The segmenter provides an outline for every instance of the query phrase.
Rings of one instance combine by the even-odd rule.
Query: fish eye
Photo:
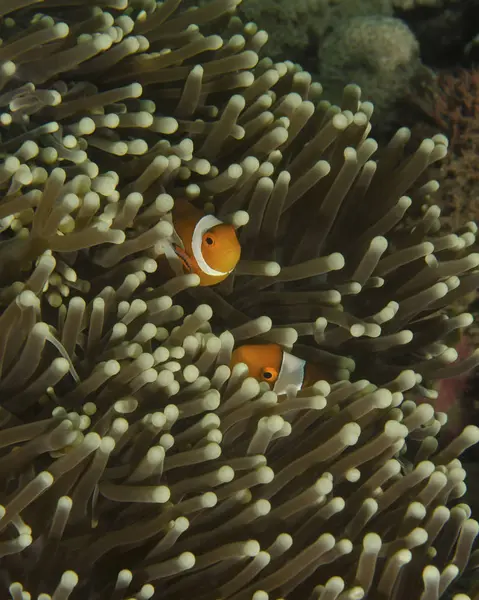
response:
[[[204,235],[204,241],[208,246],[212,246],[215,244],[215,240],[212,234],[208,233]]]
[[[268,383],[275,383],[278,377],[278,373],[275,369],[268,367],[262,369],[262,379]]]

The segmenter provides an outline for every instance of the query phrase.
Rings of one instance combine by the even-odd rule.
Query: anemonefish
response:
[[[327,373],[319,367],[311,364],[285,351],[278,344],[242,345],[233,351],[230,368],[239,363],[243,363],[247,365],[250,376],[261,382],[267,382],[272,390],[278,394],[284,394],[288,386],[293,386],[297,390],[313,385],[316,381],[329,379]]]
[[[188,273],[196,273],[200,279],[200,286],[212,286],[226,279],[236,266],[240,258],[241,248],[234,227],[223,222],[214,216],[204,213],[192,205],[189,201],[180,198],[175,200],[174,207],[172,211],[172,224],[174,229],[173,242],[165,251],[166,257],[170,266],[177,275]]]

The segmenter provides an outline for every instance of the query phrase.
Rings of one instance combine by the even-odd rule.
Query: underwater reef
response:
[[[431,135],[409,152],[411,131],[403,126],[383,148],[370,136],[374,104],[362,100],[359,86],[347,85],[338,106],[323,98],[321,86],[295,62],[275,62],[262,53],[269,35],[235,13],[240,0],[216,0],[188,9],[178,0],[10,0],[0,3],[0,190],[0,586],[2,598],[50,600],[185,600],[361,600],[479,600],[479,524],[463,498],[468,484],[460,456],[479,441],[479,428],[470,424],[453,437],[447,431],[447,415],[435,407],[438,380],[460,377],[479,364],[479,350],[458,357],[456,337],[474,321],[463,302],[479,285],[479,255],[473,252],[478,226],[470,220],[453,231],[434,201],[440,182],[422,180],[428,168],[447,155],[448,141],[444,134]],[[280,368],[272,369],[265,348],[280,350]],[[306,373],[322,373],[316,382]]]
[[[473,0],[297,0],[243,0],[238,8],[243,20],[255,22],[259,27],[268,31],[269,38],[264,51],[275,61],[289,60],[300,64],[321,82],[328,100],[339,104],[344,85],[354,83],[362,87],[363,99],[372,101],[375,106],[373,121],[377,137],[384,141],[408,113],[400,108],[419,83],[427,86],[433,81],[435,70],[460,66],[470,67],[473,62],[477,63],[479,4]],[[201,4],[210,0],[198,0]]]
[[[294,2],[287,0],[243,0],[239,7],[240,12],[244,19],[256,23],[270,34],[265,50],[270,57],[278,61],[287,59],[306,67],[321,83],[329,100],[339,104],[345,84],[355,83],[363,89],[363,100],[372,100],[375,106],[373,121],[376,129],[391,131],[397,103],[405,98],[413,81],[429,81],[431,74],[421,61],[418,41],[406,22],[396,17],[397,6],[390,0],[302,0]],[[402,13],[409,17],[411,11],[401,7]]]
[[[449,148],[447,156],[430,170],[430,174],[441,181],[441,187],[438,193],[443,211],[443,216],[447,215],[451,221],[452,229],[470,220],[476,221],[479,213],[477,202],[479,187],[477,148],[479,141],[479,68],[457,68],[439,72],[432,83],[422,89],[416,89],[407,108],[414,114],[414,108],[418,108],[419,112],[413,116],[412,131],[418,136],[424,136],[424,132],[441,131],[449,138]]]

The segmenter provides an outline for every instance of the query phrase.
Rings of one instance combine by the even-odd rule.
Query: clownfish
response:
[[[241,346],[234,350],[230,364],[231,369],[238,363],[243,363],[247,365],[250,376],[261,382],[265,381],[276,394],[284,394],[288,386],[293,386],[298,391],[304,387],[309,387],[317,381],[329,379],[326,373],[320,367],[311,364],[285,351],[278,344],[261,344],[257,345],[247,345]]]
[[[236,266],[240,258],[241,248],[234,227],[221,221],[214,216],[202,212],[185,199],[176,199],[172,211],[173,243],[164,250],[170,266],[177,275],[192,273],[199,275],[200,281],[200,286],[212,286],[226,279]]]

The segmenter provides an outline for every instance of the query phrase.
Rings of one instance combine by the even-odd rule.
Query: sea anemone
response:
[[[341,107],[320,99],[321,87],[296,65],[257,57],[268,35],[232,15],[239,0],[215,0],[197,9],[181,11],[180,0],[107,0],[94,2],[49,0],[39,3],[16,0],[1,5],[0,89],[2,148],[0,219],[0,568],[2,589],[13,599],[183,598],[249,600],[310,598],[319,600],[388,599],[435,600],[460,589],[476,599],[472,582],[479,557],[472,549],[479,527],[461,498],[466,489],[459,454],[479,440],[479,428],[471,426],[444,445],[439,435],[448,418],[429,404],[415,404],[417,394],[433,399],[437,393],[429,383],[476,366],[478,353],[461,362],[448,343],[449,335],[471,324],[470,313],[452,314],[448,306],[477,286],[479,257],[466,251],[476,240],[473,222],[454,233],[442,233],[439,208],[427,202],[438,183],[415,184],[428,165],[444,156],[448,142],[442,135],[424,141],[412,156],[404,153],[410,132],[402,128],[381,152],[369,134],[372,104],[361,102],[358,86],[347,86]],[[217,287],[199,287],[194,273],[167,279],[161,264],[173,232],[169,214],[179,196],[217,214],[240,230],[243,257],[234,273]],[[279,396],[251,377],[243,363],[229,369],[233,347],[244,342],[272,341],[331,370],[330,380]]]

